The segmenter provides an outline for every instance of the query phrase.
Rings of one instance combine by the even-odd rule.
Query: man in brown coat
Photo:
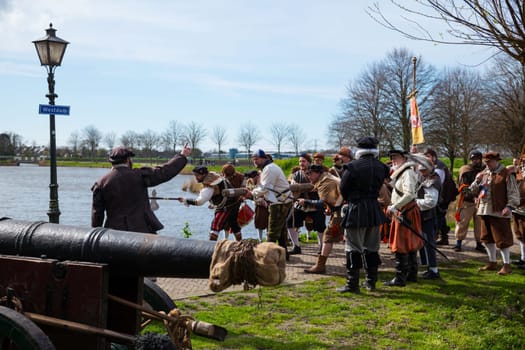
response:
[[[515,176],[512,172],[499,162],[501,158],[498,152],[491,151],[483,154],[483,160],[487,168],[477,174],[474,181],[470,186],[469,189],[478,195],[478,204],[477,215],[481,217],[481,240],[485,246],[489,260],[488,264],[478,269],[481,271],[498,271],[498,266],[497,261],[496,248],[499,248],[503,262],[503,266],[498,272],[499,275],[507,275],[511,273],[510,262],[510,248],[513,244],[513,235],[511,227],[511,218],[512,212],[520,203],[520,196],[518,187]]]
[[[148,197],[148,187],[153,187],[168,181],[174,177],[183,169],[187,162],[187,157],[191,152],[191,148],[185,146],[179,155],[176,155],[166,163],[156,167],[144,167],[133,170],[131,157],[136,156],[130,149],[122,147],[115,148],[110,152],[108,161],[112,164],[111,170],[96,182],[92,188],[93,195],[92,204],[91,227],[103,227],[119,230],[147,233],[154,233],[164,227],[152,211]]]

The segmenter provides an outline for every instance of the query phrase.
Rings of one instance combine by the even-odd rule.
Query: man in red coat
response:
[[[148,187],[153,187],[168,181],[177,175],[187,163],[187,157],[191,152],[191,148],[185,146],[179,155],[176,155],[166,163],[156,167],[144,167],[133,170],[131,157],[136,156],[129,148],[117,147],[110,152],[108,161],[112,164],[111,170],[96,182],[92,188],[93,195],[92,204],[91,227],[103,227],[119,230],[147,233],[154,233],[164,227],[152,211],[148,197]]]

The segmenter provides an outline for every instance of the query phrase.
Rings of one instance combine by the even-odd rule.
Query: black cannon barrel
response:
[[[36,257],[44,257],[61,260],[71,260],[102,263],[107,263],[111,270],[117,269],[124,274],[164,277],[202,278],[208,278],[211,259],[215,246],[215,242],[176,238],[158,235],[108,229],[70,226],[43,222],[33,222],[2,218],[0,222],[0,254]]]

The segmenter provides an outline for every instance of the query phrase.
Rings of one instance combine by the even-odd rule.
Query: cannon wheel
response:
[[[148,278],[144,278],[144,302],[148,304],[153,310],[158,311],[163,311],[167,313],[176,307],[176,305],[169,295],[160,287],[156,283],[152,281]]]
[[[6,307],[0,306],[0,349],[12,350],[55,350],[55,347],[45,333],[34,323],[22,314]]]

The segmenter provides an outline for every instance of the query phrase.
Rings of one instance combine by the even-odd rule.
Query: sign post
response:
[[[39,107],[39,114],[54,115],[69,115],[70,113],[70,106],[50,105],[46,105],[40,104]]]

